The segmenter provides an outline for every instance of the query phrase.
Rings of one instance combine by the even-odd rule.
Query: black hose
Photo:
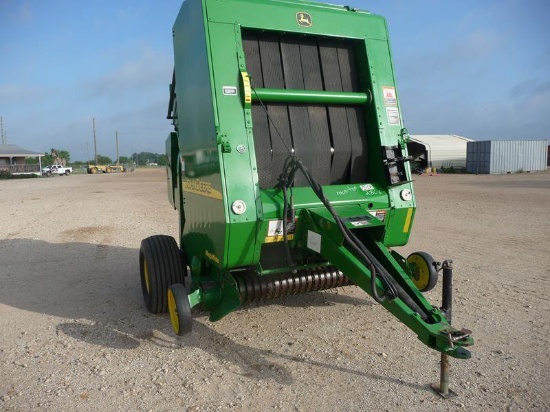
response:
[[[314,192],[319,199],[331,214],[346,242],[352,250],[368,268],[371,273],[371,287],[373,298],[379,303],[383,303],[388,299],[392,300],[399,296],[413,310],[421,314],[423,318],[428,317],[425,313],[405,292],[387,271],[372,254],[343,223],[329,201],[324,195],[321,185],[316,182],[302,162],[295,156],[285,142],[276,126],[272,120],[264,103],[258,99],[281,141],[290,154],[286,160],[280,177],[278,186],[283,190],[283,238],[285,246],[285,252],[287,261],[290,266],[294,266],[288,242],[288,200],[286,190],[292,187],[296,171],[300,169]],[[376,279],[379,277],[386,290],[383,295],[380,296],[376,287]],[[254,92],[258,98],[255,88],[253,88]]]
[[[294,156],[289,156],[285,162],[284,168],[279,180],[283,190],[285,214],[287,210],[287,203],[285,187],[290,187],[293,182],[295,174],[298,169],[302,172],[315,194],[331,214],[335,221],[348,246],[351,248],[354,253],[368,268],[371,273],[371,287],[373,298],[379,303],[383,303],[388,299],[392,300],[400,295],[395,281],[355,235],[354,233],[345,226],[340,217],[333,208],[329,200],[325,197],[321,186],[311,175],[308,169],[304,166],[302,162]],[[379,278],[387,290],[383,295],[379,295],[376,285],[376,278]]]
[[[282,186],[283,196],[283,218],[282,222],[283,230],[283,240],[285,247],[285,256],[287,261],[287,265],[290,267],[296,266],[293,260],[290,252],[290,248],[288,242],[288,223],[287,219],[288,209],[287,190],[286,186]]]

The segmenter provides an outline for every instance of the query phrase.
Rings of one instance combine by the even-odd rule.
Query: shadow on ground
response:
[[[198,347],[225,361],[231,362],[245,371],[252,371],[254,378],[273,377],[272,373],[259,365],[270,365],[268,358],[278,358],[293,362],[300,362],[375,379],[382,379],[396,384],[412,386],[416,389],[426,389],[421,386],[405,383],[399,380],[300,358],[289,355],[243,345],[205,325],[205,313],[195,312],[194,330],[192,334],[179,340],[171,340],[172,333],[168,315],[152,315],[144,307],[139,278],[138,249],[87,243],[66,243],[58,244],[28,239],[0,240],[0,254],[2,261],[0,268],[0,304],[64,319],[57,327],[57,332],[88,343],[114,349],[135,349],[146,341],[168,347]],[[294,307],[323,306],[336,304],[365,305],[373,304],[366,299],[359,299],[342,294],[317,292],[303,295],[291,296],[278,300],[277,304]],[[292,383],[291,374],[287,371],[279,371],[280,383]],[[246,306],[252,309],[260,304]]]

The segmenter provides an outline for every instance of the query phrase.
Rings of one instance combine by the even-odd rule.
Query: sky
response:
[[[0,115],[8,142],[32,151],[47,152],[52,148],[70,151],[72,161],[93,158],[93,141],[92,118],[96,119],[97,153],[116,158],[115,132],[119,137],[119,154],[124,157],[142,151],[164,153],[164,142],[172,127],[167,119],[168,89],[173,69],[172,28],[182,0],[149,1],[143,0],[0,0]],[[477,140],[502,139],[550,139],[550,30],[550,0],[331,0],[330,3],[344,4],[384,16],[387,20],[403,121],[411,134],[457,134]]]

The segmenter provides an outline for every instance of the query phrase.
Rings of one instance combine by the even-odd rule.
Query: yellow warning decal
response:
[[[198,179],[184,179],[183,184],[185,192],[192,193],[203,196],[219,200],[223,199],[222,198],[222,193],[216,189],[212,188],[212,184]]]
[[[407,212],[405,223],[403,230],[403,233],[408,233],[410,228],[412,217],[413,212],[413,208],[409,208]]]
[[[284,236],[282,235],[276,235],[274,236],[269,236],[265,237],[264,243],[271,243],[280,242],[284,241]],[[289,234],[288,233],[287,238],[289,241],[294,239],[294,234]]]
[[[244,101],[245,105],[249,106],[250,105],[252,101],[251,92],[251,87],[250,78],[248,75],[248,73],[243,71],[241,74],[243,82],[244,96]]]

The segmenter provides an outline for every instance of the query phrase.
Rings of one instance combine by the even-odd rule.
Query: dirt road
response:
[[[86,175],[0,182],[0,411],[187,411],[261,411],[268,410],[301,411],[483,411],[550,410],[550,287],[550,217],[550,173],[491,176],[452,175],[415,177],[418,211],[411,241],[402,254],[424,249],[440,260],[450,258],[455,264],[454,326],[472,328],[476,342],[469,361],[452,360],[451,387],[460,396],[447,401],[435,397],[427,385],[438,380],[439,355],[420,344],[413,334],[364,293],[354,287],[285,298],[268,305],[246,307],[213,324],[201,312],[194,313],[195,325],[191,336],[178,340],[172,333],[167,315],[153,316],[143,306],[138,271],[138,247],[142,238],[159,233],[177,236],[177,217],[167,201],[165,172],[161,169],[114,175]],[[440,303],[440,285],[426,295],[433,302]]]

